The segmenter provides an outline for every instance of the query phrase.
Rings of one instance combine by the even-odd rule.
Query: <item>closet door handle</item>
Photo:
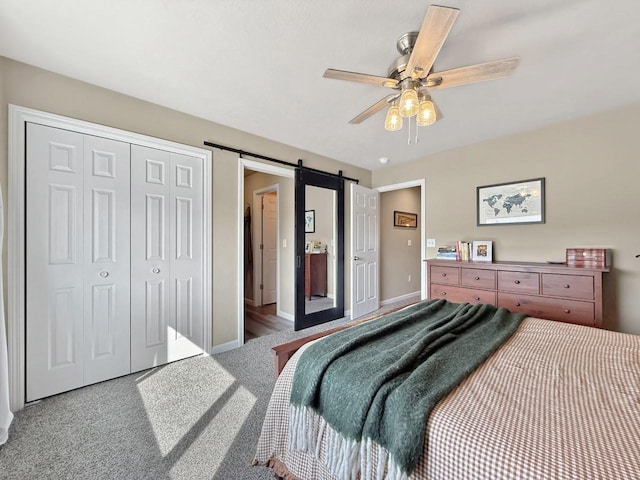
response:
[[[154,267],[152,270],[153,273],[156,274],[160,273],[160,269],[158,267]]]
[[[101,271],[99,275],[104,278],[105,278],[109,276],[109,272],[107,271]]]
[[[356,261],[360,260],[360,257],[356,256],[355,257],[354,255],[353,260]]]

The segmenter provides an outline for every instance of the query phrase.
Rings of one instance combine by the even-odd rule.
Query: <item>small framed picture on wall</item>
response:
[[[473,241],[472,246],[472,261],[477,261],[492,262],[492,241]]]

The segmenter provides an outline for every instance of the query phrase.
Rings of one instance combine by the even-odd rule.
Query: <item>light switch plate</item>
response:
[[[427,241],[426,246],[429,247],[435,247],[436,245],[436,241],[437,240],[428,238]]]

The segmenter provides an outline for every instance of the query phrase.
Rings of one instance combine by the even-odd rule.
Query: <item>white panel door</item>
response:
[[[277,194],[273,192],[262,195],[262,300],[262,305],[266,305],[276,303],[277,299],[277,251],[278,247],[277,242]]]
[[[28,123],[27,130],[27,338],[27,401],[33,400],[129,373],[129,144],[84,135],[59,129]]]
[[[355,184],[351,184],[351,255],[352,261],[351,284],[351,318],[357,318],[379,308],[379,192]]]
[[[26,396],[29,401],[83,386],[83,178],[83,135],[33,124],[27,124],[26,188],[27,195],[26,204],[26,277],[26,352]]]
[[[169,180],[171,161],[169,152],[133,145],[131,149],[131,371],[133,372],[163,364],[168,361],[167,330],[170,324],[170,273],[169,269],[170,215],[170,185]]]
[[[203,246],[202,241],[203,225],[202,221],[203,209],[203,168],[202,159],[171,153],[170,198],[171,205],[170,218],[171,235],[169,248],[170,256],[170,273],[172,314],[168,330],[168,362],[203,353],[204,344],[203,277]]]
[[[131,170],[131,368],[133,372],[202,353],[203,338],[202,255],[202,160],[150,148],[132,145]]]
[[[84,184],[84,384],[90,384],[130,373],[130,144],[92,136],[84,136],[84,161],[85,165]]]

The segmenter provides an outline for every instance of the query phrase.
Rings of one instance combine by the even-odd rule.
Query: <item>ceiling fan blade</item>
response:
[[[448,35],[459,13],[459,9],[434,5],[430,5],[428,9],[405,70],[406,74],[414,79],[423,78],[428,75],[438,54]]]
[[[350,119],[349,123],[354,124],[358,124],[362,122],[381,110],[385,108],[388,104],[399,96],[399,94],[390,94],[383,98],[375,104],[371,106],[351,120]]]
[[[511,75],[519,63],[519,57],[515,57],[506,59],[480,64],[457,68],[439,72],[434,72],[427,77],[427,85],[431,90],[448,88],[477,82],[501,78]]]
[[[390,78],[353,72],[331,69],[327,69],[322,76],[325,78],[336,79],[369,84],[393,88],[398,85],[398,81]]]

